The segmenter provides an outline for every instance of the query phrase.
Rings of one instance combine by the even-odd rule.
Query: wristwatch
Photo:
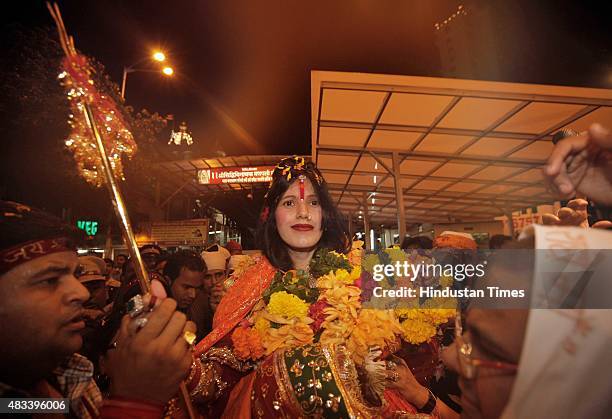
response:
[[[418,412],[421,413],[429,414],[435,409],[436,405],[437,399],[430,389],[427,389],[429,394],[429,396],[427,402],[422,407],[417,409]]]

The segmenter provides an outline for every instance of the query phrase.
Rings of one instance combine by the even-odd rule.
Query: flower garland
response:
[[[375,264],[370,254],[362,265],[363,253],[360,242],[356,242],[348,256],[322,248],[315,253],[309,267],[309,272],[298,270],[277,273],[271,285],[249,315],[231,335],[235,355],[242,360],[257,360],[281,348],[293,348],[318,342],[322,345],[344,344],[357,364],[363,365],[374,347],[382,349],[396,346],[400,338],[414,344],[423,343],[435,336],[439,326],[455,315],[455,309],[440,308],[439,302],[428,300],[421,305],[416,300],[407,308],[384,307],[371,308],[363,306],[371,297],[374,286],[370,267]],[[406,256],[403,252],[384,252],[376,260],[387,262]],[[445,286],[453,282],[445,277]]]

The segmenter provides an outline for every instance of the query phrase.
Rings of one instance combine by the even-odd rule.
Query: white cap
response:
[[[208,271],[219,270],[225,270],[227,261],[231,256],[229,251],[223,247],[219,245],[213,245],[201,253],[201,256],[205,263]]]

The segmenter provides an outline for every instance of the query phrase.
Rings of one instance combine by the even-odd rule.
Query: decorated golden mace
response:
[[[134,139],[114,101],[106,95],[98,91],[91,77],[93,72],[88,59],[76,51],[73,38],[67,34],[58,5],[47,2],[47,7],[57,26],[61,46],[66,55],[62,62],[62,72],[58,76],[66,90],[71,110],[69,121],[71,132],[65,143],[74,156],[80,174],[89,183],[98,187],[106,184],[114,210],[120,226],[121,232],[132,260],[139,284],[143,293],[151,293],[151,285],[134,236],[124,199],[116,177],[123,178],[122,155],[132,156],[137,148]],[[180,384],[180,395],[190,418],[194,419],[195,415],[185,383]]]

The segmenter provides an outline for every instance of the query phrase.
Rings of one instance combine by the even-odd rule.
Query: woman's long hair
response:
[[[292,269],[292,262],[289,256],[287,245],[279,235],[275,217],[275,211],[281,198],[293,182],[297,180],[300,175],[306,176],[310,181],[316,193],[322,209],[322,236],[316,248],[327,248],[346,254],[350,248],[349,235],[345,220],[334,204],[329,194],[326,183],[321,174],[312,162],[306,163],[302,157],[291,157],[281,160],[274,171],[271,185],[265,197],[256,236],[257,245],[261,249],[272,265],[282,270]]]

